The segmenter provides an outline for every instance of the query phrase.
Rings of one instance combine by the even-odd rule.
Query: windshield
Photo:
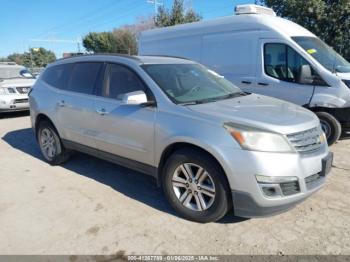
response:
[[[29,78],[33,79],[34,77],[27,69],[19,67],[0,67],[0,79],[6,79],[23,78],[27,79]]]
[[[151,64],[142,66],[144,69],[174,103],[178,104],[210,102],[228,98],[242,94],[241,90],[230,82],[224,79],[224,77],[219,75],[213,71],[197,64]]]
[[[308,53],[312,56],[321,64],[327,69],[332,72],[346,73],[350,73],[350,63],[346,61],[346,60],[330,47],[321,40],[315,37],[292,37],[292,39]]]

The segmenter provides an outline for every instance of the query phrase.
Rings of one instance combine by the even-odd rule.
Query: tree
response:
[[[173,6],[172,7],[170,11],[162,6],[158,8],[158,13],[155,18],[155,24],[157,27],[161,27],[172,26],[172,25],[188,23],[199,21],[203,18],[202,17],[191,9],[185,12],[184,5],[184,1],[182,0],[174,0]]]
[[[121,29],[117,29],[113,30],[113,36],[115,43],[116,53],[128,54],[133,55],[137,54],[137,43],[135,35],[131,31],[126,28],[119,28]]]
[[[115,43],[114,41],[112,32],[90,32],[90,33],[86,35],[83,39],[83,45],[88,52],[103,53],[111,53],[115,52]]]
[[[269,7],[273,8],[277,15],[284,17],[299,24],[312,32],[323,40],[350,61],[350,47],[349,43],[350,39],[350,0],[311,0],[307,1],[299,0],[262,0],[261,3]]]
[[[31,48],[29,51],[22,54],[18,53],[14,53],[10,55],[7,57],[8,61],[12,61],[16,63],[17,64],[32,68],[33,67],[44,67],[48,64],[56,60],[56,58],[55,54],[51,51],[41,47],[39,48]]]

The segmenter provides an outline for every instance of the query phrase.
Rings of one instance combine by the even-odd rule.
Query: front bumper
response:
[[[29,106],[28,95],[12,96],[5,95],[7,96],[0,96],[0,112],[5,112],[22,111],[29,110]]]
[[[326,180],[326,176],[322,176],[323,166],[323,160],[329,157],[332,159],[332,153],[329,153],[326,144],[321,149],[316,152],[303,155],[301,154],[278,153],[256,152],[241,150],[232,155],[232,148],[231,153],[225,160],[226,165],[224,168],[228,178],[232,193],[232,197],[235,215],[245,217],[257,217],[273,215],[283,212],[293,207],[304,200],[322,187]],[[255,175],[275,177],[297,177],[298,191],[289,195],[276,196],[270,197],[263,193],[261,186],[257,181]],[[317,177],[314,184],[310,184],[310,178]]]

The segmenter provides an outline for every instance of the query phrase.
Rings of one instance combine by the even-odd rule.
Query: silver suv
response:
[[[57,61],[47,67],[35,84],[30,94],[31,122],[43,155],[49,163],[55,165],[66,161],[74,150],[81,151],[153,176],[163,188],[166,197],[174,209],[185,218],[200,222],[216,221],[232,209],[237,216],[252,217],[271,215],[289,209],[309,196],[322,186],[331,167],[333,157],[329,150],[318,119],[312,112],[287,102],[259,95],[245,93],[216,73],[195,62],[178,58],[147,56],[132,57],[113,55],[87,55]]]

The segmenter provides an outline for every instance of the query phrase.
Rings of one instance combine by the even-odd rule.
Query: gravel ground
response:
[[[28,115],[24,114],[1,116],[0,125],[0,254],[194,254],[339,254],[350,255],[350,140],[343,140],[331,148],[335,155],[335,165],[328,179],[326,186],[300,205],[284,214],[262,219],[242,219],[229,215],[217,223],[200,224],[187,221],[176,216],[151,178],[135,172],[83,154],[78,154],[65,165],[53,167],[44,162],[33,136]]]

